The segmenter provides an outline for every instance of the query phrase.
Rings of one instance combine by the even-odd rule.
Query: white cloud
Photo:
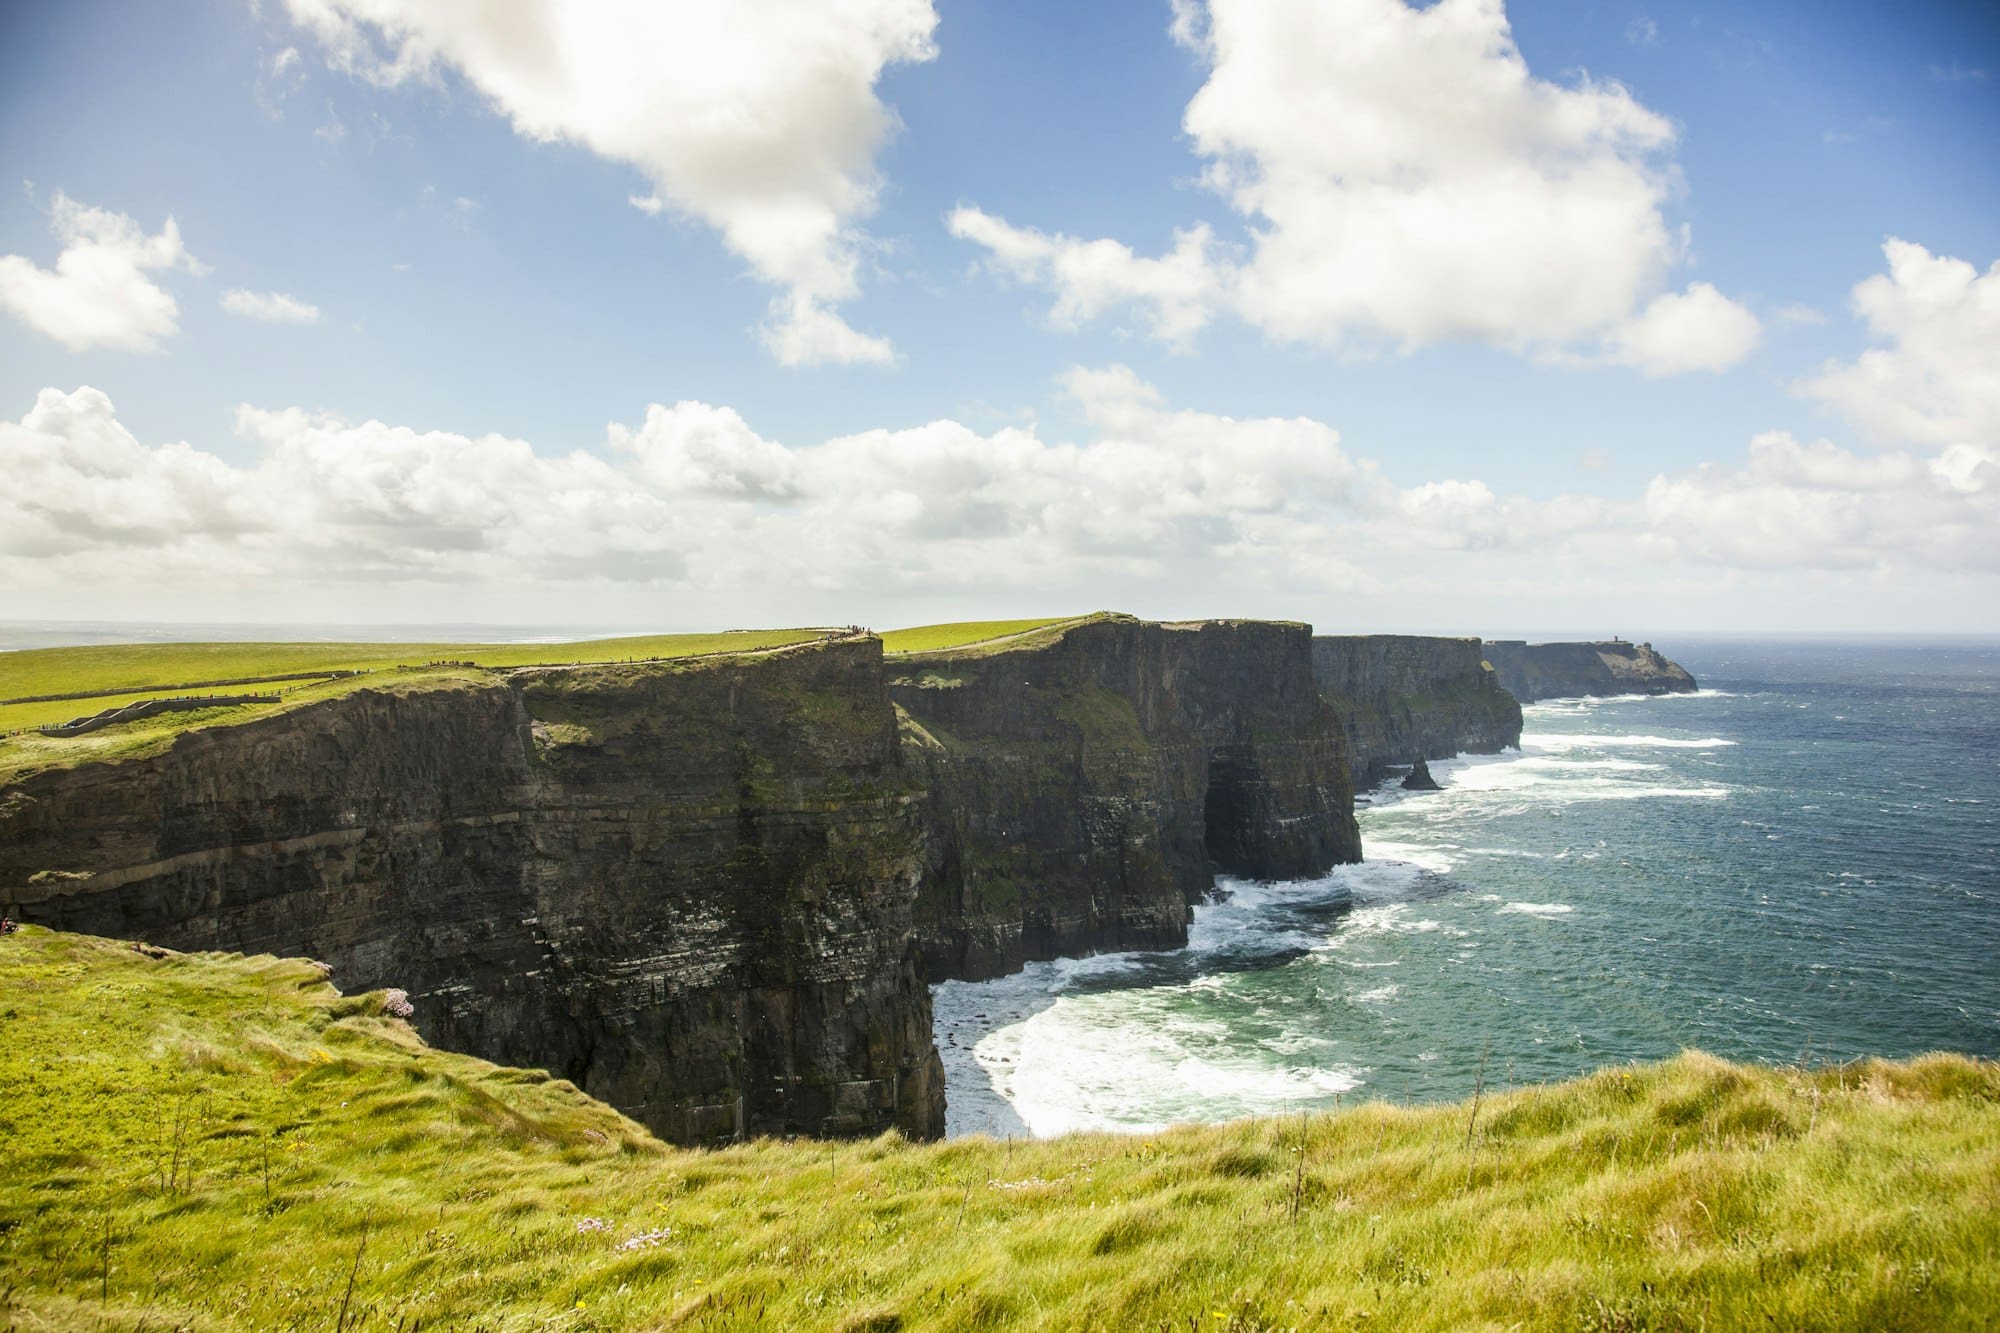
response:
[[[975,208],[962,206],[949,215],[948,226],[953,235],[986,247],[996,270],[1023,281],[1045,283],[1060,293],[1050,319],[1072,329],[1118,305],[1132,302],[1148,311],[1153,332],[1167,342],[1183,343],[1208,322],[1222,294],[1220,276],[1209,252],[1212,237],[1206,225],[1177,232],[1174,250],[1161,259],[1139,258],[1124,244],[1104,239],[1087,241],[1014,227]]]
[[[317,306],[280,292],[257,293],[242,289],[230,289],[220,299],[221,308],[231,314],[262,322],[310,325],[318,322],[321,312]]]
[[[1804,445],[1785,432],[1770,432],[1752,440],[1747,464],[1735,468],[1711,464],[1680,474],[1654,478],[1642,498],[1645,525],[1671,538],[1680,555],[1714,565],[1744,569],[1912,567],[1936,571],[2000,571],[2000,450],[1970,451],[1949,461],[1905,453],[1859,455],[1823,441]]]
[[[287,46],[260,62],[259,73],[251,88],[253,99],[264,113],[274,120],[282,117],[284,102],[303,88],[305,80],[302,57],[295,47]]]
[[[1658,44],[1659,32],[1657,23],[1644,13],[1634,15],[1629,21],[1625,31],[1626,42],[1634,45],[1649,46]]]
[[[1225,309],[1284,342],[1409,346],[1466,338],[1524,350],[1590,344],[1658,370],[1719,368],[1724,348],[1747,354],[1746,312],[1716,294],[1666,299],[1694,303],[1717,340],[1699,355],[1680,340],[1654,356],[1676,306],[1648,309],[1685,247],[1662,213],[1678,179],[1667,157],[1675,128],[1616,84],[1582,78],[1567,87],[1534,77],[1514,44],[1500,0],[1447,0],[1419,9],[1395,0],[1342,0],[1287,6],[1265,0],[1179,0],[1171,31],[1210,64],[1208,79],[1186,108],[1183,126],[1205,164],[1203,178],[1248,223],[1249,255],[1242,263],[1212,251],[1206,229],[1182,230],[1169,256],[1143,259],[1119,242],[1045,234],[968,205],[952,215],[954,232],[987,248],[1002,271],[1055,288],[1057,322],[1080,320],[1127,301],[1150,310],[1160,336],[1179,340]],[[1737,313],[1726,328],[1721,305]]]
[[[1775,604],[1798,614],[1800,590],[1865,578],[1892,609],[1937,586],[2000,589],[2000,449],[1970,442],[1938,452],[1859,453],[1778,433],[1757,437],[1739,459],[1660,475],[1627,497],[1510,495],[1473,476],[1396,485],[1324,423],[1306,418],[1241,418],[1177,407],[1124,366],[1071,370],[1061,384],[1088,426],[1081,439],[1047,439],[1031,427],[981,432],[949,419],[789,446],[762,436],[735,410],[695,401],[649,406],[637,424],[611,424],[602,450],[544,454],[522,439],[418,430],[290,408],[237,410],[243,463],[186,444],[142,445],[96,389],[44,390],[22,420],[0,426],[0,581],[36,608],[89,581],[152,590],[197,615],[190,599],[258,591],[275,603],[308,583],[386,604],[406,595],[459,608],[470,598],[517,609],[533,589],[545,614],[573,613],[586,583],[629,609],[634,585],[656,585],[680,615],[713,623],[772,623],[857,607],[897,618],[906,606],[1117,605],[1316,617],[1328,606],[1385,617],[1510,616],[1509,607],[1593,587],[1617,607],[1661,589],[1712,590],[1718,579],[1767,579]],[[1853,603],[1826,593],[1831,616],[1853,615]]]
[[[1610,361],[1637,368],[1650,378],[1698,371],[1721,371],[1744,360],[1755,347],[1761,337],[1760,323],[1749,310],[1725,297],[1710,283],[1696,282],[1683,293],[1663,293],[1651,300],[1641,313],[1618,328],[1611,337]]]
[[[0,256],[0,306],[31,328],[76,352],[99,348],[146,352],[158,350],[161,340],[178,332],[178,305],[175,297],[148,276],[149,272],[182,270],[199,275],[208,270],[185,249],[175,219],[168,217],[159,233],[151,236],[130,216],[84,205],[58,191],[51,203],[51,230],[64,243],[52,271],[20,255]]]
[[[1833,362],[1795,387],[1800,394],[1832,405],[1865,433],[1878,440],[1932,447],[1968,444],[2000,449],[2000,261],[1982,274],[1967,261],[1932,254],[1922,246],[1891,237],[1882,248],[1890,269],[1855,286],[1852,306],[1884,346],[1868,350],[1850,363]]]
[[[929,0],[778,0],[722,5],[652,4],[449,6],[405,0],[286,0],[292,16],[316,35],[330,64],[386,88],[433,78],[445,67],[458,71],[529,140],[572,142],[639,169],[653,190],[632,200],[658,200],[713,226],[760,278],[784,291],[772,304],[765,342],[787,364],[891,361],[889,343],[850,328],[834,307],[858,294],[863,237],[855,222],[873,210],[880,189],[875,154],[898,122],[875,92],[885,65],[932,59],[936,15]]]

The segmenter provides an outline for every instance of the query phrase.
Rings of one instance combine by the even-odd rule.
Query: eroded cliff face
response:
[[[940,1133],[944,1094],[912,924],[924,848],[923,798],[902,764],[877,640],[860,638],[760,655],[678,664],[526,671],[434,688],[365,691],[267,719],[191,733],[156,757],[49,772],[0,789],[0,902],[26,921],[179,947],[309,955],[331,963],[343,988],[405,987],[427,1040],[500,1061],[549,1068],[672,1139],[694,1143],[760,1133]]]
[[[1355,789],[1374,787],[1399,766],[1464,753],[1489,754],[1520,745],[1521,708],[1483,659],[1478,639],[1398,635],[1316,636],[1312,641],[1312,665],[1316,681],[1341,721],[1351,759]]]
[[[1154,624],[1115,616],[1078,625],[1041,646],[997,652],[966,651],[896,658],[890,690],[905,719],[905,758],[931,795],[929,852],[917,911],[925,967],[932,979],[994,977],[1034,960],[1114,950],[1183,946],[1192,906],[1209,892],[1215,872],[1274,879],[1310,876],[1360,857],[1342,731],[1312,681],[1310,628],[1269,622]]]
[[[1623,641],[1531,644],[1489,640],[1481,646],[1505,688],[1524,704],[1548,698],[1694,692],[1698,684],[1687,670],[1652,649],[1651,644],[1635,644]]]

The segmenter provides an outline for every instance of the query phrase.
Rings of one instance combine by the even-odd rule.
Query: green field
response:
[[[1032,632],[1051,627],[1065,627],[1104,617],[1108,613],[1096,613],[1091,616],[1014,620],[962,622],[907,628],[881,634],[885,653],[893,655],[936,652],[975,647],[1023,646],[1015,640],[1042,638]]]
[[[554,644],[409,643],[245,643],[231,642],[106,645],[29,650],[0,654],[0,701],[32,696],[107,690],[158,691],[211,682],[316,671],[377,670],[444,660],[475,662],[485,667],[670,658],[775,647],[820,637],[822,630],[800,629],[629,637]]]
[[[0,700],[59,694],[70,698],[0,704],[0,780],[39,768],[152,753],[183,732],[202,726],[227,725],[363,688],[410,689],[477,677],[481,669],[535,665],[672,659],[777,648],[822,637],[825,630],[797,629],[630,637],[557,644],[391,643],[234,643],[139,644],[57,648],[0,653]],[[65,722],[139,699],[182,694],[259,694],[282,693],[280,702],[161,714],[81,736],[48,738],[28,729]],[[316,671],[361,671],[369,674],[333,680],[283,680],[262,684],[221,683]],[[438,662],[473,663],[474,667],[429,665]]]
[[[1698,1054],[1549,1087],[1492,1091],[1475,1103],[1407,1109],[1383,1105],[1139,1136],[1086,1135],[1039,1143],[761,1142],[709,1153],[669,1149],[565,1083],[425,1048],[370,995],[342,999],[304,962],[203,955],[149,957],[122,944],[31,929],[0,938],[0,1134],[0,1325],[16,1329],[892,1329],[1966,1328],[1988,1326],[2000,1304],[2000,1067],[1950,1056],[1805,1070],[1738,1067]]]

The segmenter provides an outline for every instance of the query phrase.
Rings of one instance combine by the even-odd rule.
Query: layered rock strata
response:
[[[1636,644],[1616,639],[1605,642],[1563,642],[1536,644],[1507,640],[1487,641],[1482,648],[1504,687],[1524,704],[1550,698],[1695,692],[1698,683],[1687,670],[1654,650],[1650,644]]]
[[[256,721],[187,733],[157,756],[42,773],[0,790],[0,899],[15,916],[56,927],[196,949],[305,954],[331,963],[343,988],[404,987],[426,1040],[507,1063],[546,1067],[674,1140],[701,1143],[752,1134],[941,1132],[944,1094],[912,924],[924,854],[923,797],[903,767],[877,639],[860,637],[776,652],[688,663],[523,671],[440,685],[370,689]]]
[[[1478,639],[1396,635],[1317,636],[1311,641],[1314,679],[1340,719],[1351,759],[1355,790],[1366,790],[1417,761],[1466,753],[1488,754],[1519,745],[1522,725],[1521,708],[1483,659]]]
[[[1360,857],[1343,735],[1313,681],[1310,630],[1305,625],[1235,621],[1159,624],[1102,616],[1026,645],[999,651],[967,650],[894,658],[890,691],[904,718],[905,757],[930,795],[928,853],[916,917],[927,971],[933,979],[992,977],[1034,960],[1108,951],[1184,945],[1192,907],[1210,892],[1215,873],[1274,879],[1311,876]]]

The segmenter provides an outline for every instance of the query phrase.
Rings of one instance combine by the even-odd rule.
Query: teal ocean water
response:
[[[1716,641],[1660,644],[1703,682],[1697,696],[1555,701],[1529,707],[1521,751],[1432,764],[1441,793],[1372,792],[1359,812],[1367,861],[1318,880],[1276,884],[1220,883],[1223,900],[1199,909],[1188,949],[1037,964],[1008,979],[936,988],[937,1038],[945,1056],[952,1133],[1047,1134],[1085,1128],[1143,1128],[1379,1098],[1426,1100],[1469,1096],[1483,1066],[1490,1085],[1548,1080],[1696,1046],[1730,1058],[1813,1062],[1941,1049],[2000,1057],[2000,644]]]

